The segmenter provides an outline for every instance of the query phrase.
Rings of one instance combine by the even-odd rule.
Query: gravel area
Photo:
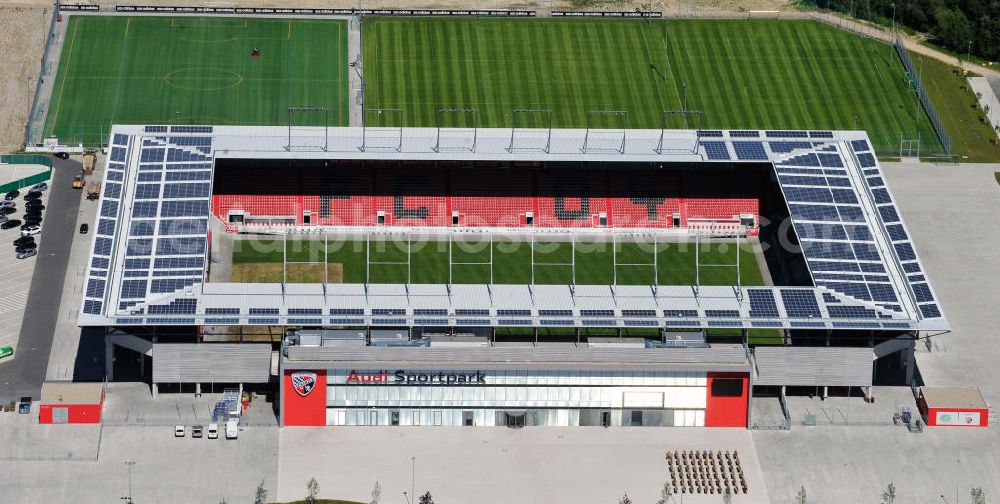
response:
[[[18,5],[14,6],[0,4],[0,33],[5,34],[0,39],[0,77],[0,153],[23,149],[24,128],[30,108],[40,67],[40,63],[51,10],[49,6]]]

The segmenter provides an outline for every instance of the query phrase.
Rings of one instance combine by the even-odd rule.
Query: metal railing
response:
[[[916,86],[916,92],[927,114],[944,149],[946,154],[952,154],[951,147],[951,139],[930,98],[925,89],[925,87],[910,58],[907,50],[901,38],[897,35],[895,39],[894,45],[905,68],[913,80]]]

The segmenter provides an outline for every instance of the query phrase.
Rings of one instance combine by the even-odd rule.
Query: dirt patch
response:
[[[0,153],[23,149],[24,129],[29,114],[39,72],[43,49],[51,12],[51,6],[0,6],[0,31],[3,35],[0,39]]]
[[[343,283],[343,263],[329,263],[328,266],[328,283]]]
[[[293,263],[286,264],[287,272],[287,283],[325,283],[325,269],[324,264],[320,263],[299,264]]]
[[[235,283],[281,283],[284,279],[284,272],[281,263],[244,263],[232,265],[232,272],[231,281]]]

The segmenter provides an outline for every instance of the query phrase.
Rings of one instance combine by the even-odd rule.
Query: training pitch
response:
[[[554,127],[587,127],[587,110],[626,111],[628,128],[660,128],[663,110],[704,110],[705,127],[763,129],[866,129],[879,150],[898,152],[901,137],[921,140],[923,153],[942,150],[923,108],[918,108],[899,58],[891,47],[816,22],[803,20],[613,20],[365,18],[363,26],[367,108],[401,108],[406,126],[435,126],[441,108],[474,108],[478,127],[511,127],[511,109],[549,109]],[[470,113],[451,113],[441,116],[444,126],[469,127],[473,121]],[[622,128],[621,117],[590,115],[590,127]],[[543,114],[534,114],[519,127],[546,127]],[[679,129],[686,125],[675,119],[666,126]]]
[[[343,21],[312,20],[168,17],[70,16],[57,75],[48,109],[44,135],[56,135],[64,144],[85,143],[92,146],[104,141],[111,124],[139,124],[288,125],[288,107],[326,107],[330,126],[348,124],[347,26]],[[310,124],[323,124],[319,112],[292,119]]]

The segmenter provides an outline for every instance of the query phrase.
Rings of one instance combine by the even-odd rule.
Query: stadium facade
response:
[[[284,339],[278,358],[282,425],[636,425],[747,426],[754,385],[871,386],[873,360],[886,352],[885,344],[906,351],[918,333],[949,328],[864,131],[832,131],[363,128],[118,125],[113,128],[79,325],[108,327],[131,338],[151,327],[286,326],[319,329]],[[446,237],[496,233],[536,236],[676,237],[757,235],[763,229],[756,199],[717,206],[710,200],[650,196],[649,190],[618,198],[609,187],[629,176],[628,165],[657,169],[682,163],[694,174],[717,167],[766,166],[778,191],[809,278],[796,284],[764,287],[689,285],[586,285],[267,283],[207,282],[213,264],[212,231],[306,236],[327,233],[427,233]],[[219,163],[227,164],[227,178],[259,160],[306,164],[316,171],[348,166],[361,174],[367,165],[419,166],[430,170],[459,163],[474,175],[490,167],[600,165],[605,169],[603,198],[566,200],[539,189],[538,175],[524,198],[405,196],[371,186],[323,190],[254,207],[251,198],[217,194]],[[746,334],[761,329],[818,334],[868,334],[867,343],[854,347],[748,347]],[[201,365],[184,367],[184,356],[172,353],[170,382],[221,381],[212,372],[240,381],[241,373],[219,371],[237,365],[258,376],[264,360],[201,359]],[[744,334],[737,342],[687,341],[680,332],[732,329]],[[579,338],[582,330],[654,329],[654,338]],[[492,335],[496,327],[534,330],[529,344],[496,340]],[[539,340],[538,328],[575,330],[576,342]],[[269,180],[248,169],[258,194],[268,194]],[[285,174],[274,170],[274,188]],[[153,350],[154,383],[159,359]]]

